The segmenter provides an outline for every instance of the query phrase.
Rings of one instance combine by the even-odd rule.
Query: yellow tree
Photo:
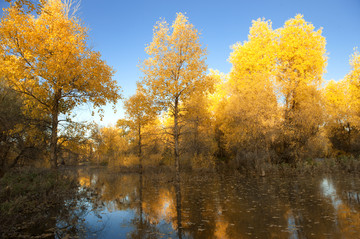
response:
[[[121,134],[122,134],[121,129],[114,127],[104,127],[99,130],[97,137],[99,138],[99,143],[96,150],[97,156],[100,159],[105,163],[111,163],[116,166],[116,161],[118,161],[119,157],[127,150],[128,144],[126,138],[122,137]]]
[[[350,98],[349,85],[347,80],[342,80],[338,82],[331,80],[326,85],[324,89],[324,98],[327,112],[326,113],[330,120],[336,122],[343,122],[344,119],[349,119],[350,114],[349,109]]]
[[[284,102],[284,149],[289,152],[284,156],[287,160],[297,158],[296,151],[306,145],[309,139],[317,133],[322,122],[322,109],[319,88],[322,82],[322,78],[327,62],[326,50],[325,47],[326,43],[325,38],[321,35],[322,31],[321,29],[315,31],[313,25],[305,21],[302,15],[298,15],[286,22],[283,28],[278,29],[279,38],[277,56],[277,62],[278,72],[277,77]]]
[[[346,75],[346,78],[349,82],[350,91],[351,99],[351,105],[355,112],[360,112],[360,54],[355,48],[355,51],[350,60],[351,71]],[[358,126],[360,126],[360,118],[359,114],[354,114],[356,115],[356,119],[355,120]]]
[[[138,87],[135,95],[131,96],[129,99],[124,102],[125,112],[130,128],[130,130],[136,132],[137,137],[138,153],[140,165],[140,169],[142,169],[142,140],[144,133],[144,127],[152,121],[156,119],[156,112],[153,106],[153,102],[152,98],[146,95],[143,89],[139,83]]]
[[[351,70],[341,82],[329,82],[326,88],[325,94],[327,105],[327,112],[329,116],[329,121],[328,125],[330,138],[335,148],[351,153],[358,151],[360,146],[358,143],[359,132],[360,128],[360,74],[360,54],[355,50],[354,54],[351,56],[350,61]]]
[[[160,106],[169,111],[173,119],[173,132],[175,163],[177,173],[179,170],[179,138],[181,135],[181,129],[179,121],[187,99],[197,91],[201,91],[207,87],[207,81],[205,75],[206,68],[205,59],[205,50],[201,45],[199,41],[199,33],[182,13],[178,13],[176,19],[170,28],[165,20],[158,22],[154,28],[153,41],[146,47],[146,52],[150,57],[143,62],[142,69],[144,76],[144,85],[149,91],[149,93]]]
[[[211,117],[209,96],[213,93],[214,90],[210,83],[210,81],[215,81],[214,77],[208,74],[209,79],[209,89],[206,91],[200,92],[193,96],[188,100],[186,102],[186,110],[183,116],[183,132],[185,136],[181,141],[182,149],[184,151],[188,159],[192,160],[191,162],[192,166],[203,166],[211,164],[211,156],[213,155],[215,148],[215,144],[213,131],[213,127]]]
[[[227,104],[227,100],[230,92],[228,75],[210,69],[210,73],[208,76],[212,78],[214,83],[214,92],[208,95],[209,106],[208,109],[213,126],[214,134],[214,139],[216,143],[216,148],[215,155],[217,158],[222,160],[227,158],[226,145],[226,141],[224,135],[224,133],[222,129],[224,121],[225,111],[224,111]]]
[[[354,119],[354,115],[351,98],[352,98],[351,94],[349,81],[346,78],[338,82],[333,81],[329,81],[324,90],[324,99],[326,108],[328,137],[331,141],[334,148],[347,151],[347,152],[351,151],[351,138],[355,125]]]
[[[271,26],[271,22],[263,19],[259,19],[252,22],[247,42],[235,44],[229,60],[233,66],[229,76],[228,99],[223,118],[224,123],[222,128],[227,139],[227,145],[234,153],[238,154],[245,149],[247,154],[255,154],[251,159],[260,159],[260,156],[268,156],[269,142],[270,135],[278,118],[277,118],[277,101],[274,89],[274,82],[276,59],[275,53],[277,48],[276,39],[276,35]]]
[[[26,14],[13,4],[6,10],[0,24],[1,66],[0,70],[11,87],[25,96],[27,108],[33,108],[31,116],[38,118],[48,115],[51,119],[51,131],[50,154],[52,168],[57,166],[57,150],[59,115],[70,113],[74,107],[85,102],[92,102],[95,108],[110,102],[116,103],[119,98],[118,87],[112,77],[114,73],[113,69],[100,59],[100,53],[92,50],[87,46],[88,39],[87,30],[75,16],[69,7],[60,0],[49,0],[44,4],[39,15]],[[35,104],[40,105],[35,109],[31,106]]]

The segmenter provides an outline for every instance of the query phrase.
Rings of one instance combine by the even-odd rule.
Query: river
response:
[[[92,238],[293,238],[360,238],[360,178],[354,175],[346,174],[281,177],[277,176],[255,177],[248,177],[232,173],[182,173],[180,180],[176,180],[174,175],[163,173],[147,173],[143,174],[131,173],[119,173],[113,170],[90,168],[81,168],[76,170],[76,176],[81,186],[78,190],[90,190],[85,197],[78,199],[75,216],[71,222],[77,224],[73,233],[79,237]],[[59,216],[57,228],[65,228],[64,223]],[[59,238],[67,234],[57,233]]]

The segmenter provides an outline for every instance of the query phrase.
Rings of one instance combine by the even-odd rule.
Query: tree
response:
[[[223,122],[222,129],[227,140],[227,145],[232,153],[238,155],[243,152],[247,155],[251,154],[252,160],[259,160],[264,156],[269,158],[269,149],[271,134],[278,120],[278,105],[274,87],[274,78],[276,71],[276,52],[277,48],[276,35],[271,26],[271,22],[263,19],[259,19],[252,22],[248,39],[243,44],[239,43],[235,44],[229,60],[233,65],[229,76],[228,96],[222,118]]]
[[[210,106],[211,102],[209,96],[214,93],[214,85],[211,83],[206,91],[200,92],[190,98],[186,103],[186,110],[183,115],[183,131],[184,137],[180,140],[181,149],[184,153],[184,156],[193,167],[208,167],[214,164],[213,156],[216,149],[216,144],[214,137],[212,115],[210,111]],[[215,78],[211,75],[207,75],[208,81],[213,81],[215,84]]]
[[[92,155],[92,141],[89,137],[89,131],[95,127],[94,123],[80,122],[74,122],[70,120],[68,121],[58,138],[58,148],[60,159],[61,159],[60,164],[64,165],[65,163],[77,163],[78,160],[82,160],[86,159],[87,160],[91,159]],[[72,162],[71,162],[71,158],[76,159]],[[80,158],[77,156],[81,156]]]
[[[328,136],[331,141],[334,148],[343,152],[350,153],[359,153],[360,146],[359,141],[360,120],[359,116],[360,108],[360,54],[355,50],[354,54],[351,56],[350,61],[351,71],[346,75],[344,79],[338,82],[330,81],[326,86],[324,95],[326,100],[326,111],[328,118],[327,124]]]
[[[57,166],[57,151],[59,115],[69,114],[77,105],[87,102],[93,103],[94,107],[99,107],[109,102],[116,103],[120,97],[117,92],[119,88],[112,78],[114,71],[106,62],[100,59],[100,54],[88,48],[87,44],[88,40],[87,30],[75,16],[68,6],[60,0],[48,0],[42,8],[39,15],[32,15],[19,10],[15,5],[11,5],[5,12],[0,25],[1,66],[0,71],[10,86],[25,97],[25,110],[31,108],[35,101],[39,107],[31,112],[33,117],[38,118],[49,116],[51,120],[50,158],[53,169]]]
[[[319,89],[323,79],[322,77],[327,63],[326,49],[325,48],[326,43],[325,38],[321,35],[322,31],[321,29],[315,31],[313,25],[305,21],[302,15],[298,15],[286,22],[283,28],[278,29],[279,38],[277,56],[277,79],[280,86],[280,91],[284,100],[284,115],[283,142],[284,154],[283,158],[288,161],[298,158],[298,153],[309,141],[313,137],[318,133],[320,126],[323,122],[321,96]]]
[[[324,98],[325,102],[327,119],[326,122],[327,134],[334,148],[346,152],[351,152],[351,141],[353,133],[356,125],[354,119],[354,115],[351,99],[352,98],[351,94],[349,81],[345,79],[338,82],[332,81],[328,82],[324,90]]]
[[[37,160],[41,158],[41,154],[44,150],[49,135],[46,121],[40,121],[29,118],[22,110],[24,104],[23,97],[14,91],[5,84],[4,80],[0,78],[0,176],[9,169],[17,165],[22,162],[28,164],[33,160]],[[24,159],[28,159],[25,162]]]
[[[114,165],[119,162],[119,157],[123,155],[127,151],[128,143],[124,137],[121,137],[122,131],[121,129],[114,127],[104,127],[99,129],[97,137],[98,139],[98,144],[96,148],[96,154],[101,163],[109,164]]]
[[[194,27],[182,13],[178,13],[176,19],[170,28],[165,21],[158,22],[154,28],[153,41],[146,47],[146,52],[150,57],[143,62],[142,69],[144,76],[143,82],[145,87],[149,92],[149,95],[154,98],[155,102],[164,109],[169,111],[173,119],[173,130],[172,134],[174,142],[174,146],[175,166],[178,173],[180,167],[179,158],[179,138],[181,134],[180,118],[186,105],[186,101],[197,91],[203,91],[207,86],[207,79],[205,76],[206,67],[205,60],[205,49],[200,46],[198,31]]]
[[[285,27],[278,29],[279,39],[279,49],[277,53],[278,67],[278,80],[281,87],[281,91],[285,98],[285,103],[287,118],[289,118],[291,110],[295,109],[297,105],[297,97],[300,97],[304,86],[309,85],[319,86],[322,82],[322,76],[325,70],[327,60],[325,47],[326,43],[325,38],[321,35],[322,29],[314,31],[314,26],[304,20],[302,15],[298,15],[293,18],[285,22]]]
[[[127,117],[130,129],[136,132],[137,137],[138,153],[140,167],[142,170],[142,140],[144,133],[144,127],[156,118],[156,112],[153,106],[153,99],[146,95],[140,84],[139,84],[135,95],[132,96],[127,100],[124,103],[126,117]],[[119,124],[120,125],[122,121],[120,121]]]
[[[350,106],[352,107],[354,111],[358,113],[353,115],[355,117],[354,121],[356,121],[356,125],[360,127],[360,113],[359,115],[360,109],[360,56],[359,52],[355,49],[355,53],[351,56],[350,61],[351,71],[347,74],[345,78],[349,83],[350,92],[351,98],[351,102]]]
[[[213,121],[214,139],[216,143],[215,157],[221,160],[226,160],[229,158],[226,149],[226,142],[224,134],[222,127],[224,122],[223,120],[225,105],[226,107],[229,91],[228,74],[226,75],[217,71],[211,70],[209,76],[213,79],[214,83],[214,92],[208,96],[209,104],[209,109],[210,117]]]

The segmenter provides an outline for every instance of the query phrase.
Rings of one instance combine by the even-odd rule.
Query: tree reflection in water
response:
[[[158,238],[159,231],[156,226],[156,224],[152,224],[147,218],[146,215],[144,218],[143,205],[143,174],[141,171],[139,174],[139,188],[138,193],[139,191],[138,200],[138,214],[135,218],[131,220],[131,224],[134,226],[134,230],[132,231],[128,237],[131,238],[137,239],[144,238],[150,239],[155,238],[153,239]]]
[[[183,227],[182,229],[181,211],[181,178],[179,173],[177,171],[174,184],[175,184],[176,202],[177,223],[177,229],[178,237],[181,239],[182,237],[182,233]]]
[[[360,179],[356,177],[333,176],[331,183],[332,190],[329,195],[324,188],[324,180],[321,176],[281,178],[280,177],[250,178],[235,174],[197,174],[185,173],[178,176],[163,174],[121,174],[105,171],[93,171],[91,187],[99,193],[98,202],[91,202],[91,205],[97,205],[97,212],[108,216],[109,220],[100,236],[107,238],[115,236],[122,238],[264,238],[324,238],[328,237],[337,238],[355,238],[360,232],[359,201],[355,199],[359,192],[360,184]],[[99,223],[85,216],[87,223],[95,227]],[[91,172],[83,172],[82,178]]]

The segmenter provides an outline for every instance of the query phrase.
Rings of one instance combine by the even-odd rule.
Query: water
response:
[[[94,238],[295,238],[360,238],[360,178],[349,174],[328,176],[284,177],[265,177],[261,178],[245,177],[238,174],[212,173],[184,173],[178,181],[173,175],[161,174],[122,174],[105,170],[99,170],[79,169],[77,173],[78,179],[82,186],[81,190],[88,188],[92,189],[97,194],[90,194],[85,198],[78,199],[79,216],[73,222],[78,223],[75,232],[79,237]],[[61,218],[58,218],[58,225],[62,225]]]

